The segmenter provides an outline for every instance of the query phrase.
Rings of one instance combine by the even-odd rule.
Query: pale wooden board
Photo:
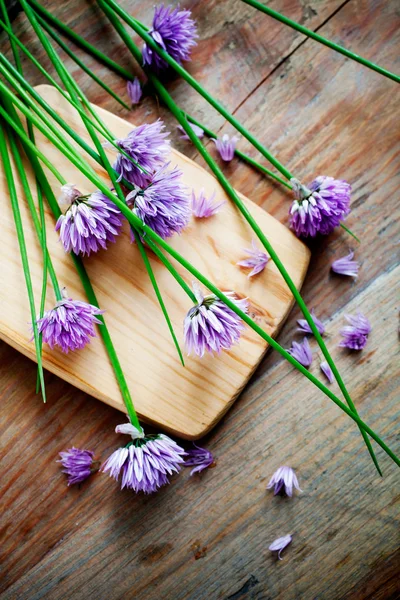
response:
[[[267,345],[248,327],[237,347],[216,357],[187,357],[186,368],[182,367],[136,247],[130,243],[127,222],[122,234],[114,245],[84,261],[102,308],[131,390],[138,413],[142,419],[188,439],[199,438],[212,428],[226,411],[244,386],[265,352]],[[235,290],[239,295],[250,297],[251,313],[272,336],[276,334],[291,308],[293,299],[275,265],[270,262],[263,274],[251,280],[235,265],[244,255],[243,248],[251,246],[252,232],[229,199],[219,214],[208,220],[192,220],[183,234],[172,239],[171,244],[223,290]],[[28,303],[5,179],[1,172],[2,203],[1,286],[0,337],[34,360],[34,346],[30,340]],[[44,366],[77,387],[120,410],[124,410],[118,386],[101,339],[97,338],[84,350],[67,355],[44,348]],[[303,281],[309,261],[309,251],[286,227],[244,197],[246,203],[271,241],[299,289]],[[151,256],[152,265],[180,342],[183,348],[182,322],[191,303],[162,265]],[[65,254],[56,234],[52,217],[47,213],[48,245],[60,282],[72,297],[85,299],[84,293],[70,258]],[[217,190],[217,201],[226,197],[212,175],[183,155],[172,149],[171,164],[180,166],[187,187],[198,191],[203,187],[209,194]],[[42,270],[41,251],[28,216],[21,188],[17,182],[36,298],[40,297]],[[59,154],[42,135],[37,134],[37,144],[71,183],[75,183],[84,193],[93,189],[82,175]],[[68,103],[51,86],[41,85],[36,88],[42,95],[81,136],[87,139],[87,135],[78,115],[72,111]],[[100,114],[116,137],[124,137],[131,129],[132,125],[100,108]],[[54,302],[54,295],[49,284],[46,308],[50,308]],[[58,196],[59,183],[50,175],[50,180]],[[178,266],[186,281],[191,282],[191,276]],[[103,176],[97,165],[96,171]]]

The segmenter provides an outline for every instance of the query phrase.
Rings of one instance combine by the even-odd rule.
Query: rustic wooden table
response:
[[[34,393],[36,366],[6,345],[0,344],[2,531],[0,552],[2,566],[1,599],[183,599],[198,600],[225,599],[386,600],[399,598],[399,471],[378,448],[377,453],[384,472],[383,480],[375,473],[356,426],[276,354],[270,352],[235,405],[203,443],[217,456],[217,467],[191,478],[188,470],[153,497],[136,497],[102,474],[94,476],[80,488],[68,489],[56,461],[58,451],[73,445],[90,448],[105,458],[116,446],[114,426],[121,422],[121,414],[71,387],[53,375],[47,374],[48,403],[44,406]],[[312,244],[313,258],[303,291],[307,302],[329,326],[328,343],[364,419],[399,452],[398,368],[399,248],[398,85],[292,31],[237,0],[185,0],[180,5],[192,8],[201,36],[188,69],[305,182],[320,173],[348,179],[353,185],[352,213],[347,224],[363,239],[359,247],[343,231]],[[400,72],[398,3],[393,1],[355,0],[276,0],[269,4],[298,21],[395,72]],[[137,69],[92,1],[70,0],[64,3],[46,2],[46,6],[107,53],[136,73]],[[286,192],[235,159],[225,169],[236,188],[286,223],[289,198]],[[149,97],[129,116],[63,56],[73,74],[95,102],[138,124],[160,116],[174,129],[173,120]],[[352,355],[336,348],[344,313],[364,310],[374,327],[366,350]],[[218,132],[232,132],[219,115],[181,81],[173,80],[168,86],[180,103]],[[272,497],[265,489],[270,474],[281,464],[291,464],[298,472],[303,493],[292,500]],[[357,282],[329,275],[329,263],[349,250],[356,247],[356,257],[362,264]],[[280,562],[267,549],[273,538],[292,532],[293,542]],[[127,0],[122,3],[143,22],[150,23],[153,2]],[[117,91],[124,95],[124,82],[87,56],[84,60]],[[17,31],[39,57],[42,53],[21,14],[14,22]],[[294,309],[279,338],[288,347],[300,312]],[[174,146],[196,159],[192,146],[174,134]],[[42,82],[36,71],[26,67],[31,83]],[[238,146],[257,156],[242,139]],[[0,47],[9,52],[4,35]]]

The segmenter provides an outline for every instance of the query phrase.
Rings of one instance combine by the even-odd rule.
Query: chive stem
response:
[[[90,69],[86,65],[69,47],[54,31],[40,15],[37,15],[37,19],[40,24],[54,40],[74,62],[114,99],[127,110],[130,111],[131,109],[109,86]]]
[[[25,133],[22,127],[22,124],[12,104],[8,101],[6,106],[7,110],[5,113],[10,120],[10,124],[22,140],[25,151],[46,198],[55,219],[60,216],[61,212],[51,187],[42,168],[38,159],[42,160],[46,158],[36,147]],[[141,428],[121,365],[104,318],[102,315],[97,315],[102,324],[99,330],[117,381],[121,392],[122,397],[132,424],[140,430]],[[89,303],[99,308],[99,304],[92,285],[82,261],[78,255],[71,253],[71,256],[85,292]],[[67,151],[66,146],[60,145],[59,149]],[[112,194],[106,186],[105,186],[108,195]],[[77,168],[81,170],[76,163]],[[102,186],[104,184],[99,180]]]
[[[25,238],[23,224],[19,204],[10,157],[7,145],[6,136],[8,129],[4,124],[0,124],[0,155],[7,183],[17,236],[27,292],[32,322],[32,327],[39,373],[43,401],[46,402],[46,398],[44,378],[39,339],[33,287]],[[9,135],[8,140],[12,154],[14,155],[15,147],[15,141],[12,135]]]

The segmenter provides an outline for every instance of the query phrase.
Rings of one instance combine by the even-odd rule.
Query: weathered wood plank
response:
[[[237,404],[203,443],[215,452],[218,466],[196,479],[186,472],[154,498],[134,498],[127,492],[118,494],[114,483],[99,475],[80,489],[66,492],[55,459],[58,451],[73,444],[91,447],[104,456],[115,448],[116,438],[112,431],[120,416],[50,375],[49,404],[45,408],[34,395],[35,370],[29,361],[3,345],[0,349],[1,440],[6,490],[3,522],[8,534],[1,548],[3,563],[2,600],[28,596],[35,599],[125,598],[254,599],[386,600],[399,597],[398,472],[379,452],[385,479],[377,478],[355,427],[290,369],[270,353]],[[340,233],[314,245],[314,258],[304,290],[307,301],[329,324],[329,348],[335,347],[344,312],[364,309],[374,327],[368,347],[358,356],[335,350],[342,372],[363,417],[398,449],[398,298],[393,287],[399,276],[395,254],[399,231],[398,184],[396,165],[398,146],[398,92],[394,84],[308,41],[290,60],[266,80],[253,104],[251,95],[239,112],[241,118],[306,180],[319,172],[350,178],[355,189],[353,211],[348,225],[363,236],[357,255],[363,264],[357,283],[329,276],[329,261],[345,252],[352,241]],[[398,57],[396,2],[353,1],[346,4],[321,32],[395,71]],[[235,186],[286,222],[287,196],[235,161],[227,169]],[[305,494],[291,501],[271,498],[264,489],[273,468],[286,462],[297,468]],[[274,562],[266,548],[273,537],[291,531],[296,535],[282,562]],[[208,28],[207,11],[223,3],[200,2],[196,14]],[[280,337],[285,346],[294,336],[295,310]],[[256,69],[259,55],[255,46],[248,45],[248,64]],[[290,14],[284,2],[275,2],[277,9]],[[236,57],[235,48],[223,58]]]

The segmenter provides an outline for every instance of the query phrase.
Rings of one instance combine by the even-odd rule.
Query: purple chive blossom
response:
[[[332,263],[331,267],[332,271],[338,274],[352,277],[356,278],[358,274],[359,268],[360,266],[358,262],[353,260],[354,252],[350,251],[348,255],[342,258],[336,260]]]
[[[311,328],[308,323],[305,319],[298,319],[297,322],[299,326],[296,330],[307,334],[312,334],[312,332]],[[317,329],[322,336],[325,332],[325,327],[323,323],[317,318],[315,314],[314,309],[312,309],[311,312],[311,316],[314,323]]]
[[[182,172],[176,167],[170,171],[167,164],[153,175],[145,188],[132,190],[126,197],[127,204],[140,219],[164,239],[171,237],[174,233],[180,233],[188,224],[191,212],[186,188],[181,180]]]
[[[288,534],[288,535],[278,538],[269,546],[269,550],[273,552],[278,552],[278,556],[279,560],[282,560],[281,555],[282,551],[292,542],[292,535]]]
[[[204,189],[201,189],[198,195],[196,197],[194,190],[192,190],[191,201],[191,206],[193,214],[197,218],[208,218],[216,214],[220,209],[226,202],[224,201],[214,203],[216,192],[214,191],[212,195],[208,198],[205,194]]]
[[[265,252],[258,249],[256,242],[252,239],[252,248],[243,250],[249,255],[249,258],[240,261],[236,263],[238,266],[249,269],[252,269],[248,275],[249,278],[256,275],[264,270],[268,262],[270,257]]]
[[[60,462],[64,468],[62,472],[68,476],[68,486],[81,483],[97,470],[94,466],[94,462],[93,460],[94,454],[92,451],[77,449],[79,448],[72,447],[66,451],[60,452],[60,460],[56,462]]]
[[[350,199],[351,187],[345,180],[337,180],[331,177],[319,176],[312,182],[308,188],[295,179],[291,180],[295,197],[290,210],[290,225],[298,237],[315,237],[318,233],[324,235],[330,234],[345,218],[350,213]]]
[[[204,130],[200,127],[194,124],[195,123],[189,123],[188,121],[188,124],[193,131],[199,139],[203,138],[204,136]],[[187,134],[182,126],[183,125],[179,125],[178,124],[177,129],[181,131],[183,135],[182,134],[179,139],[190,140],[189,136]]]
[[[184,335],[187,352],[189,356],[193,352],[202,358],[206,350],[211,353],[215,352],[219,353],[223,350],[229,350],[234,344],[238,343],[241,333],[244,329],[244,325],[242,319],[224,303],[213,294],[204,296],[196,282],[192,286],[198,303],[190,309],[184,321]],[[233,292],[225,293],[242,311],[247,313],[248,307],[247,299],[237,300]]]
[[[187,467],[194,466],[190,473],[191,477],[195,473],[199,473],[209,467],[214,463],[214,458],[212,454],[209,450],[201,448],[194,443],[194,448],[186,452],[188,459],[185,459],[184,466]]]
[[[121,489],[125,488],[133,490],[137,493],[142,491],[147,494],[153,493],[160,487],[169,483],[168,476],[180,471],[180,466],[184,461],[183,457],[186,452],[171,439],[163,434],[151,435],[147,436],[129,423],[125,423],[116,427],[116,433],[131,435],[132,441],[125,446],[118,449],[109,457],[101,468],[103,472],[109,471],[110,476],[117,480],[121,476]]]
[[[302,365],[307,368],[311,365],[313,356],[312,355],[311,349],[307,338],[305,336],[303,342],[299,343],[293,340],[291,349],[286,350]]]
[[[267,490],[268,489],[274,488],[274,495],[281,493],[288,496],[288,497],[292,497],[294,488],[301,492],[302,491],[299,486],[298,480],[294,470],[290,467],[286,466],[283,466],[278,468],[273,475],[267,486]]]
[[[132,105],[136,105],[139,103],[142,96],[142,90],[141,85],[139,80],[136,76],[132,81],[128,81],[127,84],[127,93]]]
[[[233,159],[235,151],[236,144],[239,139],[235,136],[229,137],[229,135],[225,134],[220,138],[216,138],[218,139],[211,138],[214,143],[219,154],[223,161],[229,162]]]
[[[334,380],[334,376],[331,368],[327,362],[325,361],[324,361],[320,363],[320,368],[330,383],[332,383]]]
[[[179,63],[189,60],[192,47],[196,45],[197,31],[195,23],[191,16],[191,11],[187,10],[165,6],[162,4],[156,7],[151,28],[148,32],[156,43],[176,61]],[[158,72],[168,68],[168,63],[158,55],[158,53],[145,44],[143,48],[143,61],[144,65],[148,65]]]
[[[55,346],[59,346],[64,353],[84,348],[90,341],[90,337],[96,337],[94,325],[102,323],[96,316],[104,312],[92,305],[87,303],[69,298],[64,298],[58,301],[55,307],[49,311],[45,312],[42,318],[37,320],[38,332],[42,334],[44,342],[48,344],[52,350]]]
[[[344,338],[338,347],[345,347],[354,350],[362,350],[365,346],[368,340],[368,336],[372,329],[369,321],[366,316],[359,312],[355,315],[344,315],[349,324],[341,329],[340,333]]]
[[[113,167],[120,175],[119,180],[124,178],[132,184],[142,187],[148,185],[149,179],[155,170],[159,168],[164,164],[170,153],[170,141],[165,139],[170,134],[167,132],[162,132],[165,126],[161,120],[158,120],[153,123],[142,125],[131,131],[126,138],[115,140],[116,145],[120,148],[142,167],[148,173],[146,174],[126,157],[122,153],[118,155]]]
[[[60,239],[66,252],[72,251],[76,254],[88,255],[101,249],[106,249],[108,242],[115,242],[115,236],[119,234],[124,218],[122,214],[113,202],[102,192],[98,191],[86,196],[75,196],[67,211],[58,218],[55,229],[60,232]]]

